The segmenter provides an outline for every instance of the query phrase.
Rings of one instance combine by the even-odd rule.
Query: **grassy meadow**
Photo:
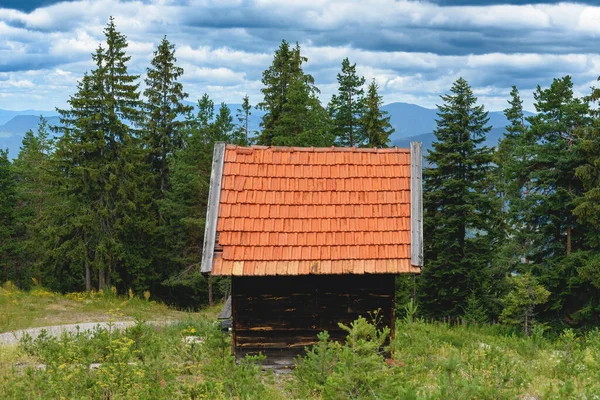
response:
[[[124,321],[139,318],[146,320],[177,320],[190,317],[193,313],[180,311],[170,308],[165,305],[152,300],[149,292],[138,295],[131,292],[126,296],[118,296],[112,290],[69,293],[65,295],[49,291],[42,287],[36,287],[29,291],[22,291],[17,289],[9,282],[0,288],[0,333],[27,328],[88,322]],[[204,310],[209,313],[215,310]]]
[[[3,322],[2,330],[50,323],[41,316],[54,303],[70,307],[87,316],[109,315],[117,308],[130,317],[136,317],[136,324],[122,331],[108,327],[62,335],[59,339],[44,334],[36,338],[25,337],[17,345],[0,347],[0,397],[10,399],[231,399],[528,399],[600,399],[600,331],[596,330],[581,334],[569,330],[549,335],[538,329],[528,338],[502,326],[452,326],[442,323],[427,323],[418,319],[406,318],[397,321],[391,358],[381,349],[390,332],[378,330],[365,319],[360,319],[348,327],[348,340],[343,344],[329,342],[326,332],[319,335],[320,340],[289,374],[281,374],[261,369],[261,356],[235,362],[231,354],[231,336],[220,330],[215,319],[217,307],[202,313],[188,313],[172,310],[143,298],[125,296],[40,294],[42,288],[27,293],[4,289],[0,294],[0,311],[10,311],[20,322]],[[176,322],[164,325],[147,324],[160,316],[171,318]],[[19,307],[31,320],[19,315]]]

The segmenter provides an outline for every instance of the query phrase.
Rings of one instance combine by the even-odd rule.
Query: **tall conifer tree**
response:
[[[249,100],[249,96],[246,94],[242,101],[241,108],[238,109],[236,115],[239,124],[239,128],[241,135],[244,139],[244,145],[249,145],[249,118],[252,113],[251,112],[252,107]]]
[[[365,78],[360,76],[356,72],[356,64],[350,64],[348,57],[342,61],[341,72],[337,74],[338,88],[338,93],[333,95],[328,107],[332,122],[333,131],[336,136],[336,144],[340,146],[355,146],[359,147],[363,145],[367,139],[364,136],[364,131],[360,129],[360,121],[365,111],[364,90]]]
[[[499,238],[501,248],[495,260],[495,265],[507,273],[522,269],[526,266],[521,262],[527,260],[531,229],[525,225],[519,215],[522,205],[523,198],[528,195],[529,187],[526,168],[522,165],[525,155],[525,151],[531,140],[525,121],[523,107],[523,102],[516,86],[512,86],[508,103],[509,107],[503,110],[509,124],[505,127],[505,135],[499,143],[494,156],[495,169],[493,176],[501,212],[498,216]]]
[[[27,287],[34,276],[41,283],[42,278],[39,266],[44,257],[43,246],[40,246],[39,238],[40,230],[44,228],[41,223],[43,215],[49,203],[59,201],[51,196],[52,191],[49,180],[49,172],[51,164],[52,143],[47,120],[41,116],[36,133],[31,130],[27,131],[24,136],[18,157],[14,161],[14,173],[17,180],[17,188],[19,231],[19,245],[17,251],[19,259],[17,263],[21,277],[18,282],[23,286]]]
[[[63,264],[71,258],[72,264],[80,265],[85,272],[85,287],[90,290],[92,283],[91,271],[96,271],[97,287],[101,289],[110,284],[113,277],[127,285],[135,281],[136,288],[152,276],[143,272],[147,264],[141,243],[135,243],[138,219],[136,214],[136,204],[143,204],[139,188],[144,179],[143,156],[137,139],[138,131],[135,126],[141,123],[142,117],[137,80],[140,77],[128,74],[127,65],[130,57],[126,55],[127,41],[124,35],[117,32],[112,16],[104,31],[106,39],[106,48],[99,46],[92,58],[97,67],[79,83],[78,92],[69,100],[70,110],[60,110],[62,126],[57,129],[63,134],[57,145],[57,169],[56,184],[63,197],[71,203],[69,208],[55,209],[53,232],[49,239],[55,243],[51,246],[62,250],[55,253],[55,261]],[[71,221],[66,224],[60,223],[66,220]]]
[[[16,207],[17,200],[16,193],[16,183],[13,172],[12,165],[8,157],[8,150],[0,149],[0,283],[10,279],[14,279],[14,273],[13,269],[15,256],[15,239]]]
[[[158,198],[162,198],[169,187],[168,157],[183,146],[183,138],[185,122],[182,118],[194,109],[182,102],[189,96],[183,89],[183,85],[177,80],[184,74],[183,68],[176,65],[175,46],[164,37],[158,47],[151,62],[151,67],[147,68],[146,87],[143,93],[146,99],[145,106],[147,117],[145,124],[144,141],[148,151],[152,170],[157,180]]]
[[[588,249],[586,241],[589,228],[588,222],[575,217],[574,210],[578,200],[584,192],[583,183],[575,173],[585,162],[581,147],[583,137],[590,124],[588,103],[576,97],[573,92],[573,83],[569,76],[554,80],[549,88],[538,87],[534,93],[536,116],[529,117],[531,141],[523,158],[522,168],[527,171],[530,191],[523,199],[519,217],[530,229],[531,250],[528,259],[541,282],[551,293],[546,316],[576,322],[583,320],[598,303],[597,294],[593,294],[588,282],[579,272],[586,262],[584,250]]]
[[[364,146],[369,147],[383,148],[387,147],[390,140],[390,135],[395,131],[390,122],[390,117],[387,111],[382,111],[381,108],[383,105],[383,97],[378,94],[378,86],[374,79],[369,85],[366,97],[364,103],[364,114],[360,120],[360,130],[365,140]]]
[[[424,206],[425,216],[424,225],[426,241],[425,255],[426,263],[420,281],[419,292],[423,310],[430,315],[453,316],[461,315],[466,307],[469,296],[474,292],[482,299],[488,283],[487,278],[491,252],[492,232],[491,223],[492,205],[488,192],[489,184],[487,176],[491,162],[491,150],[482,144],[489,130],[487,113],[482,105],[476,105],[477,100],[467,82],[460,77],[453,85],[449,94],[441,96],[444,104],[438,106],[438,117],[433,148],[426,158],[431,166],[424,170]]]
[[[314,84],[314,79],[311,75],[303,73],[302,64],[308,60],[301,53],[299,45],[292,47],[284,40],[276,51],[271,66],[263,72],[262,82],[265,86],[261,91],[264,96],[264,100],[258,104],[259,108],[265,111],[261,124],[263,130],[258,139],[259,143],[265,145],[321,146],[331,145],[333,138],[329,128],[329,117],[317,97],[319,90]]]
[[[583,309],[584,318],[582,322],[596,324],[600,324],[600,109],[596,108],[592,110],[593,123],[582,134],[579,148],[584,159],[583,163],[576,170],[576,177],[582,181],[584,192],[580,197],[576,199],[574,213],[580,223],[588,227],[584,240],[584,247],[581,253],[581,262],[577,270],[582,280],[588,283],[586,292],[587,302]],[[600,100],[600,89],[594,88],[587,100],[597,104]]]

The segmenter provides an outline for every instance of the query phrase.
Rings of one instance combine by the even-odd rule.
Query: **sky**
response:
[[[335,0],[259,0],[251,1],[229,0],[95,0],[73,1],[31,0],[0,0],[0,108],[13,110],[30,109],[46,110],[65,106],[79,79],[92,68],[91,54],[103,40],[103,30],[110,15],[114,16],[117,27],[129,40],[129,72],[143,75],[160,40],[165,36],[176,45],[176,56],[185,73],[181,79],[193,102],[207,92],[215,102],[239,103],[246,93],[254,105],[261,100],[261,75],[271,62],[274,51],[283,39],[300,44],[303,54],[309,58],[304,70],[313,75],[325,103],[337,89],[336,77],[343,58],[348,57],[367,80],[376,79],[385,103],[406,102],[432,108],[441,103],[440,95],[448,92],[453,82],[460,77],[467,79],[479,100],[489,110],[504,110],[511,85],[518,85],[527,109],[533,111],[533,92],[537,86],[547,87],[555,78],[571,74],[577,95],[586,95],[600,74],[600,1],[561,2],[534,0],[493,1],[463,0],[412,1],[374,0],[341,1]]]

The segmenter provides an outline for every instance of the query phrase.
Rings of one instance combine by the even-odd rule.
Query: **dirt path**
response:
[[[113,323],[105,322],[90,322],[74,324],[60,325],[40,327],[14,331],[3,333],[0,334],[0,346],[5,345],[13,345],[18,344],[19,340],[26,334],[29,334],[32,338],[36,338],[44,329],[49,335],[59,337],[64,332],[76,333],[78,329],[81,331],[91,330],[98,325],[102,328],[107,328],[111,324],[114,329],[118,329],[120,330],[134,325],[136,321],[118,321]],[[163,324],[176,321],[149,321],[148,324]]]

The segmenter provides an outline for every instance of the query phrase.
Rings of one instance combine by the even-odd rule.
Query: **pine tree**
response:
[[[522,205],[523,198],[529,194],[527,173],[522,164],[527,146],[532,144],[524,118],[523,102],[516,86],[512,86],[508,102],[509,106],[503,111],[509,123],[505,128],[505,134],[499,143],[494,156],[494,163],[496,167],[493,176],[495,181],[494,185],[499,198],[501,213],[498,214],[499,239],[501,248],[495,259],[495,264],[499,269],[504,270],[504,274],[524,269],[523,261],[525,261],[528,253],[529,236],[531,231],[530,227],[524,225],[519,215]]]
[[[576,170],[576,176],[583,184],[584,193],[576,199],[574,213],[580,223],[587,225],[589,229],[585,237],[584,250],[585,257],[578,271],[581,277],[595,288],[596,296],[596,302],[592,301],[589,308],[592,313],[596,316],[600,315],[600,299],[598,295],[600,291],[600,109],[596,108],[590,111],[593,118],[592,125],[584,131],[579,148],[585,161]],[[600,100],[600,88],[593,88],[592,93],[586,100],[597,104]],[[600,323],[599,317],[589,318],[592,323]]]
[[[265,145],[310,146],[328,146],[333,142],[333,136],[330,132],[328,114],[321,105],[317,96],[319,91],[314,84],[314,78],[302,70],[302,65],[308,59],[301,55],[299,44],[293,48],[284,40],[275,52],[273,63],[263,74],[262,82],[265,86],[261,91],[264,96],[264,100],[258,104],[259,108],[265,111],[261,124],[263,130],[258,138],[259,143]]]
[[[231,112],[229,108],[226,103],[221,103],[218,114],[215,119],[213,124],[213,128],[215,131],[214,138],[215,136],[216,141],[221,141],[232,142],[238,144],[243,141],[239,131],[235,131],[235,126]]]
[[[102,102],[98,94],[103,90],[99,70],[86,74],[77,85],[78,90],[68,101],[70,108],[66,110],[59,110],[61,117],[61,125],[54,128],[63,135],[58,139],[50,171],[49,180],[52,187],[52,199],[42,220],[44,227],[40,237],[44,245],[47,257],[44,261],[45,269],[54,273],[44,274],[44,285],[57,290],[76,290],[81,288],[83,283],[86,290],[92,290],[92,274],[95,269],[95,249],[99,248],[101,240],[99,202],[105,184],[101,180],[104,170],[104,154],[106,147],[102,126]],[[97,54],[104,50],[99,48]],[[79,277],[85,278],[82,283]]]
[[[143,155],[137,139],[139,131],[132,125],[138,125],[143,121],[137,81],[139,77],[128,73],[126,65],[130,58],[126,55],[127,41],[124,35],[117,31],[112,16],[104,31],[107,48],[99,47],[92,57],[97,67],[78,84],[78,92],[69,100],[70,110],[60,110],[62,126],[57,129],[63,134],[57,145],[55,185],[68,207],[54,208],[53,223],[47,232],[54,261],[68,269],[77,268],[84,271],[86,290],[92,287],[92,270],[97,273],[97,287],[101,289],[110,284],[112,278],[127,285],[135,281],[136,289],[153,276],[147,271],[143,271],[149,262],[145,259],[143,243],[137,242],[144,227],[136,214],[136,204],[147,204],[139,188],[147,177],[143,163]]]
[[[491,163],[491,150],[482,144],[489,129],[487,113],[482,105],[476,105],[477,100],[467,82],[461,78],[453,84],[450,94],[441,96],[444,104],[438,106],[437,128],[434,132],[436,139],[427,159],[431,166],[424,170],[424,225],[426,241],[425,257],[427,261],[420,279],[418,291],[423,310],[431,315],[454,316],[460,315],[467,304],[468,298],[474,291],[482,300],[488,286],[487,271],[493,249],[491,245],[493,230],[491,226],[492,202],[487,192],[489,188],[488,175]]]
[[[315,92],[312,91],[309,86],[300,81],[296,81],[289,86],[287,103],[283,106],[283,110],[278,123],[273,130],[274,136],[270,144],[278,146],[325,147],[333,145],[334,140],[334,136],[331,132],[329,116],[326,110],[322,106]]]
[[[193,108],[182,103],[189,95],[183,91],[183,86],[178,80],[184,73],[183,68],[176,65],[175,46],[164,37],[158,47],[151,62],[151,67],[147,68],[146,87],[143,94],[146,98],[145,106],[147,117],[145,124],[144,141],[149,154],[151,169],[157,180],[157,195],[159,199],[163,197],[169,186],[168,157],[183,146],[183,133],[185,126],[185,122],[181,117],[191,112]]]
[[[11,162],[8,158],[8,150],[0,149],[0,263],[1,267],[0,272],[0,282],[12,279],[14,275],[12,268],[15,255],[15,233],[16,211],[17,200],[16,195],[16,184]]]
[[[170,258],[179,265],[179,273],[171,275],[164,283],[168,288],[178,291],[179,303],[195,307],[199,304],[205,304],[209,299],[209,282],[199,271],[202,250],[207,201],[209,192],[213,150],[215,142],[220,141],[231,143],[239,138],[234,128],[229,108],[223,102],[216,117],[213,102],[206,93],[198,102],[197,115],[189,116],[185,139],[185,146],[174,154],[170,162],[172,188],[165,199],[165,210],[168,210],[167,218],[169,222],[168,231]]]
[[[553,81],[549,88],[543,89],[539,85],[534,93],[535,107],[538,114],[529,118],[531,139],[524,151],[520,168],[527,172],[527,194],[519,205],[518,219],[529,229],[530,251],[527,256],[533,272],[551,293],[547,316],[562,319],[567,317],[570,322],[580,321],[592,312],[589,307],[597,307],[598,297],[578,272],[586,262],[586,255],[580,251],[586,250],[587,222],[576,219],[573,213],[577,201],[583,193],[583,184],[574,172],[585,163],[581,150],[581,139],[589,124],[589,104],[574,96],[572,79],[567,76]]]
[[[523,275],[514,277],[507,277],[511,290],[502,299],[502,303],[504,307],[500,318],[504,323],[522,327],[525,336],[529,336],[535,323],[535,307],[546,302],[550,296],[550,292],[537,282],[536,278],[531,275],[531,273],[527,273]]]
[[[244,139],[243,145],[249,145],[249,118],[251,114],[251,110],[252,106],[251,106],[249,101],[249,97],[246,93],[242,101],[241,108],[237,110],[236,116],[238,120],[239,125],[239,129],[241,133],[241,135]]]
[[[366,147],[387,148],[390,141],[390,135],[395,131],[390,122],[390,117],[387,111],[382,111],[383,99],[378,93],[378,86],[374,79],[368,87],[367,95],[365,102],[365,111],[363,116],[360,120],[360,130],[366,141],[364,144]]]
[[[337,74],[338,88],[338,95],[333,95],[328,107],[332,123],[333,131],[336,137],[336,144],[340,146],[355,146],[360,147],[365,143],[366,139],[360,125],[360,121],[363,116],[365,107],[363,86],[365,83],[365,78],[357,75],[356,70],[356,64],[350,64],[348,57],[342,61],[341,72]]]
[[[143,126],[142,141],[145,147],[150,181],[141,185],[137,195],[138,202],[136,223],[133,228],[148,246],[145,252],[148,265],[144,270],[144,276],[151,276],[151,281],[146,284],[138,283],[138,286],[149,286],[152,291],[156,292],[160,282],[179,271],[179,264],[171,258],[170,220],[168,221],[170,203],[165,200],[171,188],[171,173],[168,160],[184,147],[185,139],[186,117],[194,108],[183,103],[188,96],[179,80],[184,73],[183,68],[176,65],[175,46],[164,37],[155,52],[150,66],[147,70],[144,108],[146,115]]]
[[[40,231],[43,227],[40,223],[49,202],[57,200],[50,198],[52,192],[48,175],[50,167],[52,152],[52,141],[49,137],[50,133],[48,123],[44,117],[40,116],[38,127],[35,134],[31,129],[25,133],[18,157],[14,161],[14,172],[17,182],[17,193],[18,205],[17,209],[18,221],[18,247],[16,251],[18,258],[15,265],[19,270],[19,284],[23,287],[28,287],[33,277],[41,283],[41,273],[38,267],[44,256],[43,249],[39,242]]]

